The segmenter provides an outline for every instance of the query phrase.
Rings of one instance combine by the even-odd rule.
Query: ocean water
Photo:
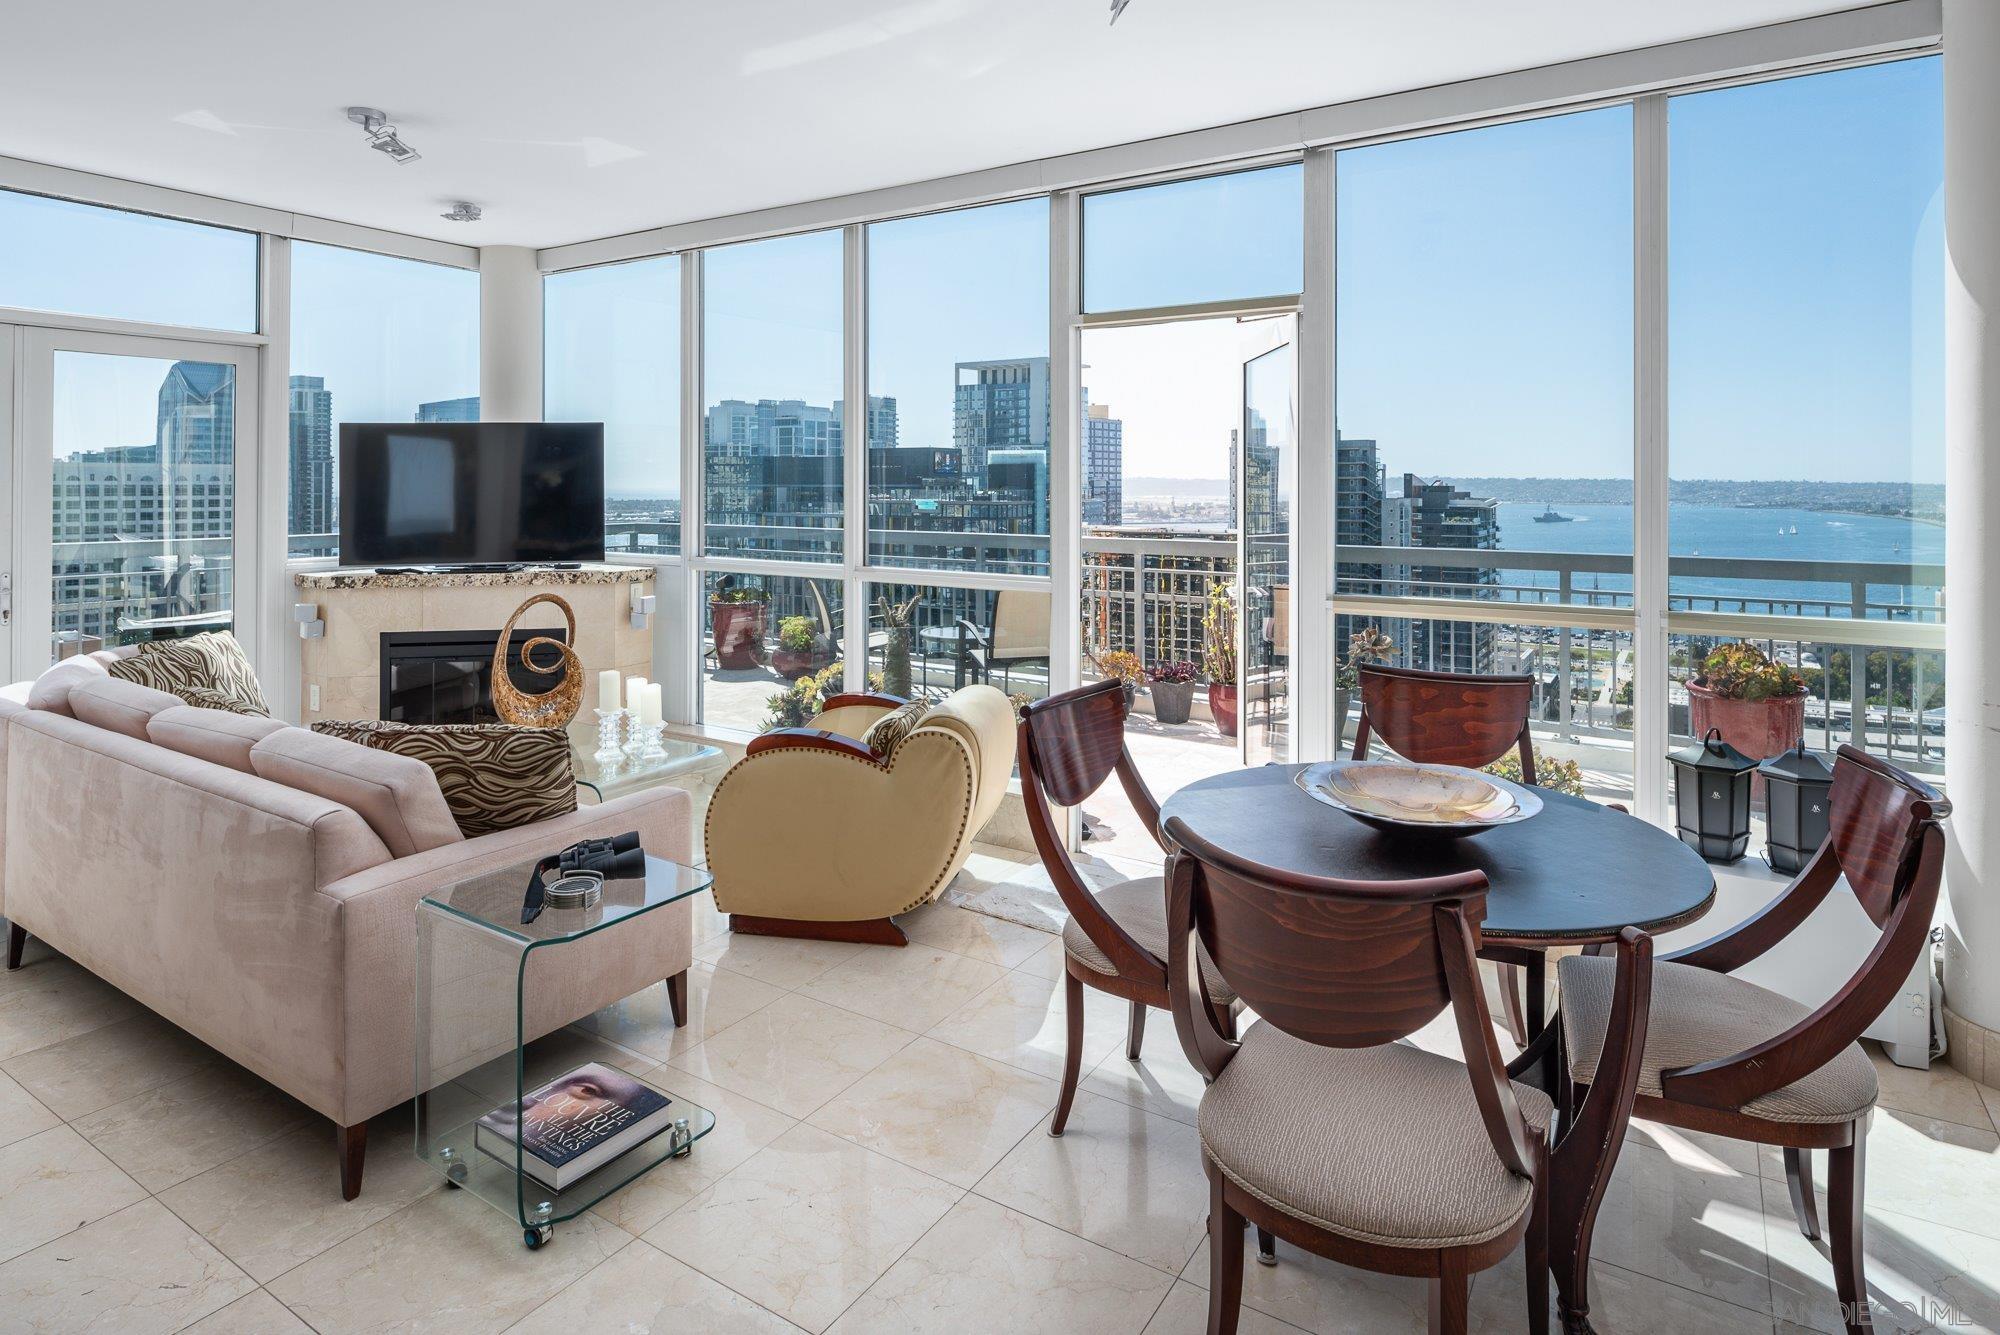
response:
[[[1669,512],[1669,554],[1738,560],[1868,562],[1897,567],[1944,563],[1944,527],[1903,518],[1778,508],[1750,508],[1675,504]],[[1554,507],[1575,522],[1542,524],[1533,521],[1546,508],[1540,503],[1500,502],[1501,550],[1592,553],[1629,557],[1633,549],[1633,508],[1625,505],[1571,504]],[[1751,611],[1820,613],[1819,602],[1836,602],[1842,615],[1852,593],[1848,582],[1762,579],[1746,576],[1673,575],[1669,587],[1677,602],[1686,595],[1704,610],[1720,599],[1721,610],[1737,610],[1737,600],[1751,599]],[[1870,581],[1867,595],[1871,603],[1934,607],[1941,591],[1933,585],[1911,587],[1901,571],[1886,571],[1883,582]],[[1630,593],[1629,574],[1575,575],[1576,590]],[[1502,583],[1556,588],[1554,572],[1502,571]]]

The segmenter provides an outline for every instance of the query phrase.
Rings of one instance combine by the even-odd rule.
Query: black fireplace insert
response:
[[[500,721],[492,703],[492,657],[501,633],[497,630],[385,632],[380,635],[380,716],[383,720],[413,723],[491,723]],[[556,678],[530,672],[521,664],[521,648],[530,638],[545,637],[567,642],[566,627],[516,629],[511,632],[507,661],[510,680],[525,693],[549,691]],[[546,649],[536,655],[538,662],[555,657]]]

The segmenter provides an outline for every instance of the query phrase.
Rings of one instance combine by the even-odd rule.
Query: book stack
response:
[[[559,1192],[631,1148],[670,1128],[669,1098],[623,1072],[599,1063],[589,1063],[524,1095],[518,1110],[511,1102],[480,1117],[474,1136],[477,1149],[513,1168],[518,1143],[520,1171]]]

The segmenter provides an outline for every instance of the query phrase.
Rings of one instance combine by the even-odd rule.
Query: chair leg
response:
[[[1066,1043],[1064,1067],[1058,1104],[1052,1117],[1049,1134],[1057,1138],[1063,1134],[1079,1082],[1083,1027],[1084,1000],[1082,983],[1076,976],[1065,971]]]
[[[666,978],[665,982],[672,1018],[676,1028],[686,1027],[687,1019],[687,971],[683,970]]]
[[[1210,1167],[1211,1201],[1208,1222],[1211,1260],[1208,1335],[1235,1335],[1239,1322],[1243,1273],[1243,1235],[1245,1220],[1226,1204],[1223,1176]]]
[[[1469,1277],[1463,1252],[1449,1250],[1443,1254],[1441,1274],[1430,1281],[1429,1306],[1429,1335],[1466,1335],[1468,1319]]]
[[[1519,967],[1510,963],[1500,963],[1495,967],[1502,1008],[1502,1018],[1516,1047],[1525,1047],[1529,1040],[1525,1015],[1522,1006]]]
[[[338,1159],[343,1200],[352,1201],[359,1196],[365,1157],[367,1126],[364,1122],[349,1126],[336,1126],[336,1151]]]
[[[21,966],[24,951],[28,938],[26,930],[19,925],[10,921],[9,925],[6,967],[8,971],[18,970]]]
[[[1821,1234],[1812,1182],[1810,1150],[1786,1147],[1783,1151],[1787,1182],[1796,1219],[1801,1232],[1806,1239],[1817,1240]]]
[[[1257,1231],[1258,1245],[1258,1262],[1266,1266],[1275,1266],[1277,1262],[1275,1247],[1275,1236],[1270,1232],[1260,1227]]]
[[[1829,1242],[1843,1320],[1850,1335],[1872,1329],[1864,1271],[1863,1248],[1863,1215],[1866,1121],[1853,1123],[1851,1143],[1829,1152]]]
[[[1530,1335],[1548,1335],[1550,1302],[1550,1272],[1548,1235],[1550,1182],[1545,1160],[1536,1181],[1531,1217],[1524,1248],[1526,1287]]]
[[[1130,1004],[1130,1016],[1128,1026],[1128,1039],[1126,1047],[1126,1056],[1129,1061],[1139,1061],[1143,1040],[1148,1008],[1145,1003],[1133,1000]]]

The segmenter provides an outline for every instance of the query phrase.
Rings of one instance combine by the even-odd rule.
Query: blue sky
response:
[[[1676,98],[1671,104],[1671,409],[1674,476],[1941,481],[1941,162],[1939,61],[1929,58]],[[1339,159],[1339,420],[1344,433],[1379,438],[1391,469],[1438,474],[1630,475],[1630,111],[1622,107],[1345,151]],[[905,444],[947,442],[955,361],[1047,353],[1045,204],[1028,202],[877,225],[872,235],[871,391],[899,398]],[[295,247],[293,371],[326,375],[340,418],[407,418],[418,401],[476,393],[477,280],[469,273],[302,244]],[[255,247],[246,235],[0,194],[0,304],[240,328],[254,319]],[[1093,308],[1259,295],[1298,281],[1300,172],[1294,167],[1096,198],[1088,203],[1086,293]],[[677,272],[671,259],[551,283],[550,337],[574,339],[551,362],[550,413],[611,419],[613,489],[675,490],[652,451],[677,395]],[[841,238],[830,232],[720,249],[708,256],[708,397],[797,397],[828,405],[841,394]],[[1213,475],[1234,413],[1234,345],[1186,333],[1090,339],[1086,383],[1126,421],[1129,472]]]

